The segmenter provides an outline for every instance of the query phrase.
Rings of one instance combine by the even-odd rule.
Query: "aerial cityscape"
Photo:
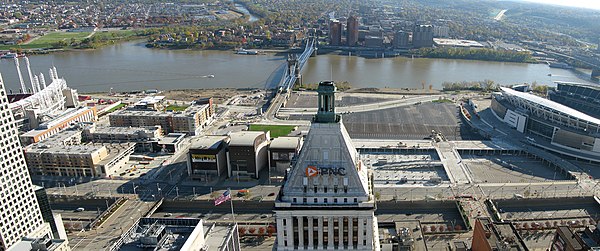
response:
[[[0,223],[0,251],[139,250],[239,251],[243,250],[512,251],[577,251],[600,250],[600,9],[581,1],[467,0],[228,0],[30,1],[10,0],[0,2]]]

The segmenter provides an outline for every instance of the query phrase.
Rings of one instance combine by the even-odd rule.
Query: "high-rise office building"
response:
[[[24,237],[32,237],[36,238],[50,236],[50,229],[49,225],[44,223],[40,209],[38,205],[18,136],[17,128],[11,111],[8,107],[9,103],[1,76],[0,74],[0,121],[0,145],[3,149],[0,152],[0,199],[0,241],[0,251],[8,249]]]
[[[333,82],[321,82],[318,87],[318,112],[296,161],[291,169],[275,203],[275,211],[277,226],[277,250],[379,250],[378,225],[374,214],[375,206],[372,184],[367,168],[362,162],[341,120],[341,116],[335,113],[335,94],[336,88]]]
[[[347,21],[347,37],[346,35],[348,47],[349,46],[354,46],[357,44],[359,36],[359,25],[357,17],[353,16],[350,16]]]
[[[331,19],[329,25],[329,33],[330,45],[338,46],[341,45],[342,27],[342,23],[338,21],[340,20],[335,19]]]
[[[449,27],[444,25],[435,25],[433,28],[433,35],[434,37],[445,38],[449,37]]]
[[[409,33],[404,31],[397,31],[394,36],[393,44],[395,49],[404,48],[408,48],[410,47],[409,40]]]
[[[413,47],[415,48],[432,47],[433,45],[433,26],[431,25],[415,25],[413,32]]]

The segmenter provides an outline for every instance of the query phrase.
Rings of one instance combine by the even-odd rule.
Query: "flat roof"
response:
[[[251,146],[253,145],[256,138],[264,134],[265,134],[265,132],[259,131],[242,131],[240,132],[234,132],[229,135],[231,139],[229,143],[230,146]]]
[[[277,138],[276,138],[271,141],[270,148],[275,149],[293,149],[297,148],[300,144],[300,137],[279,137]]]
[[[174,144],[179,142],[184,138],[186,134],[182,133],[170,133],[170,134],[163,136],[165,137],[160,138],[158,143],[161,144]]]
[[[521,92],[517,91],[510,88],[502,87],[501,86],[501,90],[505,93],[539,104],[546,107],[576,118],[579,119],[590,122],[595,124],[600,125],[600,119],[595,118],[591,116],[566,106],[544,98],[529,93]]]
[[[190,149],[217,149],[220,144],[220,143],[228,138],[227,136],[214,136],[210,135],[212,136],[201,136],[192,138],[191,142],[191,146]]]
[[[206,250],[218,250],[224,242],[225,239],[228,238],[231,233],[232,229],[232,227],[231,226],[227,226],[210,224],[205,224],[205,229],[209,230],[205,237],[205,245],[209,248]]]
[[[470,40],[454,39],[434,38],[434,41],[437,45],[446,46],[469,47],[484,47],[484,45],[476,41]]]

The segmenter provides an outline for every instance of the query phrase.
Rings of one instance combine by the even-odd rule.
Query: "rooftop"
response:
[[[503,93],[521,98],[535,103],[551,109],[576,118],[581,120],[590,122],[595,124],[600,125],[600,119],[598,119],[571,108],[555,102],[535,95],[529,93],[521,92],[514,90],[510,88],[500,87]]]
[[[228,140],[228,136],[200,136],[198,137],[193,137],[191,141],[191,145],[190,149],[214,149],[218,148],[222,141],[224,141]]]
[[[163,136],[165,137],[160,138],[158,143],[161,144],[174,144],[178,143],[184,138],[186,134],[184,133],[168,133],[170,134]]]
[[[272,140],[270,145],[270,149],[293,149],[297,148],[300,144],[301,142],[301,138],[299,137],[279,137]]]
[[[471,40],[451,39],[438,38],[434,38],[434,42],[436,45],[443,46],[467,47],[484,47],[484,45],[476,41]]]
[[[265,134],[265,132],[259,131],[243,131],[239,132],[234,132],[230,134],[230,139],[231,139],[229,143],[230,146],[252,146],[254,143],[257,137],[258,137]]]

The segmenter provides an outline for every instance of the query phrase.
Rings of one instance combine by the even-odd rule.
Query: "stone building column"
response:
[[[294,247],[294,231],[293,233],[294,220],[293,216],[289,216],[291,217],[286,218],[286,225],[287,245],[290,249],[293,249]]]
[[[324,236],[323,229],[324,229],[323,222],[323,218],[321,215],[318,219],[318,249],[322,250],[323,248],[324,250],[324,241],[323,234]]]
[[[333,249],[334,247],[334,230],[333,217],[328,217],[328,244],[327,246],[329,250]]]
[[[279,217],[276,219],[277,231],[277,241],[278,249],[283,250],[284,245],[285,241],[284,236],[284,230],[283,219]]]
[[[338,220],[338,249],[343,249],[344,247],[344,232],[343,234],[344,227],[344,217],[339,217]]]
[[[364,247],[363,242],[365,238],[364,233],[364,229],[365,225],[364,220],[362,217],[359,217],[358,220],[358,234],[357,232],[358,238],[358,248],[360,249],[364,249]]]
[[[373,246],[373,230],[374,232],[373,225],[373,218],[371,217],[367,219],[367,227],[366,231],[367,237],[366,236],[367,246],[368,248],[372,248]]]
[[[314,228],[313,224],[314,218],[312,217],[308,217],[308,249],[313,249],[314,247]]]
[[[348,220],[348,249],[353,249],[353,219],[354,219],[353,217],[349,217]]]
[[[297,217],[298,223],[298,237],[299,241],[298,245],[298,249],[304,249],[304,244],[305,246],[304,239],[304,229],[303,222],[304,216],[299,216],[301,217]]]

